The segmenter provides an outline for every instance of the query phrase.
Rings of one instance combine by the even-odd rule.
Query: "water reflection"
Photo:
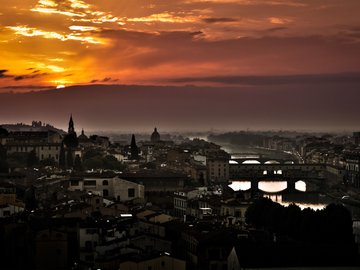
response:
[[[285,181],[260,181],[258,185],[258,188],[263,191],[269,193],[274,193],[282,191],[286,189],[287,187],[287,182]],[[251,187],[251,181],[233,181],[231,185],[227,185],[235,191],[245,191],[250,189]],[[296,182],[295,185],[295,189],[305,192],[306,190],[306,184],[305,182],[300,180],[301,181]]]
[[[306,183],[301,180],[295,183],[295,188],[304,192],[292,194],[285,193],[283,194],[276,194],[287,188],[287,181],[260,181],[258,184],[258,188],[264,192],[269,194],[265,194],[262,196],[269,198],[274,201],[284,206],[288,206],[293,203],[299,206],[301,209],[310,208],[314,210],[319,210],[324,208],[331,202],[323,196],[317,193],[306,192]],[[235,191],[246,191],[251,189],[251,181],[234,181],[228,186]]]
[[[280,204],[284,206],[289,206],[289,205],[294,203],[302,209],[310,208],[314,210],[319,210],[323,209],[328,205],[324,203],[311,203],[303,202],[287,201],[283,201],[283,196],[279,194],[269,195],[271,194],[265,194],[264,197],[271,199],[271,200]]]

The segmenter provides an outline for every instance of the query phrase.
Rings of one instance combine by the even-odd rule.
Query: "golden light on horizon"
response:
[[[42,37],[46,39],[57,39],[61,41],[80,41],[85,43],[96,44],[106,44],[105,39],[98,38],[94,36],[86,35],[80,33],[76,33],[62,34],[56,32],[44,31],[39,29],[26,26],[6,26],[5,28],[9,29],[15,32],[16,35],[20,35],[28,37]],[[76,29],[81,29],[77,27],[76,27]],[[81,30],[79,31],[83,32],[85,31]]]

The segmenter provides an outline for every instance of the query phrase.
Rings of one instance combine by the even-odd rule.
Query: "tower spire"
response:
[[[75,132],[73,118],[72,119],[72,114],[71,112],[70,121],[69,119],[68,133],[70,134]]]

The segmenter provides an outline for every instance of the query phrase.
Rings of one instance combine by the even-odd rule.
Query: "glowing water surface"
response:
[[[287,181],[260,181],[258,187],[261,191],[272,194],[264,194],[263,197],[269,198],[273,201],[278,203],[284,206],[288,206],[293,203],[299,206],[301,209],[310,208],[314,210],[319,210],[324,208],[328,205],[324,203],[312,203],[311,201],[307,202],[283,201],[283,196],[277,193],[282,191],[287,188]],[[251,188],[251,181],[242,181],[234,181],[228,186],[235,191],[245,191]],[[305,196],[306,187],[306,183],[301,180],[295,183],[295,188],[300,191],[304,192]]]
[[[269,198],[273,201],[278,203],[284,206],[288,206],[293,203],[294,203],[302,209],[310,208],[314,210],[319,210],[323,209],[328,205],[326,204],[315,203],[317,204],[310,203],[306,203],[290,202],[287,201],[285,202],[282,201],[282,195],[275,195],[265,194],[264,197]]]

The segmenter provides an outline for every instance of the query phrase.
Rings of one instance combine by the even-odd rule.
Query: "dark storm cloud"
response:
[[[274,32],[279,31],[286,30],[289,28],[287,27],[275,27],[267,29],[266,28],[265,32]]]
[[[15,76],[14,79],[15,81],[19,81],[29,79],[34,79],[39,77],[48,75],[48,73],[37,73],[41,70],[36,70],[36,72],[33,72],[29,75],[23,75]]]
[[[207,18],[203,19],[203,21],[210,24],[215,23],[222,23],[235,22],[239,20],[233,18],[219,17],[221,18],[209,17],[211,18]]]
[[[4,73],[6,73],[9,71],[4,69],[2,70],[0,70],[0,78],[2,78],[13,77]]]
[[[291,85],[295,84],[299,85],[306,84],[312,84],[335,83],[360,83],[360,73],[339,73],[337,74],[307,74],[299,75],[277,76],[224,76],[202,77],[198,77],[178,78],[169,80],[169,82],[184,83],[204,82],[213,83],[219,83],[231,85],[285,85],[289,84]]]
[[[13,80],[17,81],[25,79],[25,77],[23,76],[17,76],[13,78],[15,79]]]
[[[105,82],[103,83],[107,82],[106,83],[112,82],[116,82],[120,80],[118,79],[114,79],[110,77],[105,77],[105,78],[101,80],[95,79],[89,82],[92,83],[96,83],[101,82],[99,83]]]

